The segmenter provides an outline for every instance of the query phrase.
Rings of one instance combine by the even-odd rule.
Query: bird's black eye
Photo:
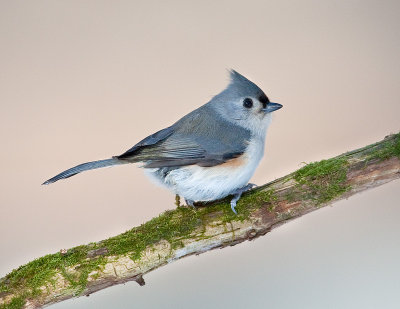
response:
[[[243,101],[243,105],[245,108],[249,108],[253,107],[253,103],[252,99],[248,98],[245,98]]]

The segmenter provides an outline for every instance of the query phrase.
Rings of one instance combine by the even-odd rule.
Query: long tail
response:
[[[124,164],[128,163],[128,162],[120,160],[116,158],[112,158],[110,159],[102,160],[84,163],[76,166],[65,171],[44,182],[42,185],[47,185],[55,182],[62,179],[68,178],[84,171],[101,168],[115,165]]]

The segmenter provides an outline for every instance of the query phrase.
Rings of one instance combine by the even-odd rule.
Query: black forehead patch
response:
[[[259,96],[258,100],[263,104],[263,108],[266,108],[266,105],[270,102],[268,98],[265,94],[263,94]]]

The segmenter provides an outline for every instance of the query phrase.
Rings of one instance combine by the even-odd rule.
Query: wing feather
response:
[[[157,132],[142,140],[124,153],[116,158],[130,162],[145,162],[144,168],[175,167],[196,164],[202,166],[213,166],[218,165],[243,154],[248,144],[250,137],[250,132],[247,130],[215,116],[215,114],[210,115],[210,111],[203,107],[186,116],[172,126]]]

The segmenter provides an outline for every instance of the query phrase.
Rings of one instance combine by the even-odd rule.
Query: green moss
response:
[[[273,189],[267,191],[254,191],[244,194],[238,203],[237,207],[238,215],[235,215],[230,208],[229,199],[224,200],[204,207],[200,207],[196,210],[185,207],[179,207],[172,211],[167,211],[160,216],[156,217],[142,225],[115,237],[110,238],[100,243],[99,246],[107,248],[110,255],[119,255],[129,253],[133,260],[139,260],[143,251],[148,247],[153,245],[162,240],[168,241],[173,249],[179,247],[183,246],[182,240],[190,237],[193,231],[204,226],[207,220],[216,217],[224,223],[234,221],[242,221],[248,218],[253,208],[258,207],[263,203],[269,203],[276,199]]]
[[[1,281],[0,284],[0,295],[1,293],[5,293],[9,292],[9,288],[7,284],[5,282]]]
[[[302,198],[313,200],[318,205],[329,201],[339,196],[351,188],[346,184],[347,174],[347,159],[343,158],[335,158],[312,163],[308,164],[294,173],[293,178],[297,183],[295,190],[300,193]]]
[[[25,304],[26,301],[24,297],[22,296],[18,296],[13,298],[12,299],[8,304],[4,304],[0,305],[0,309],[18,309],[22,308]]]
[[[294,202],[296,197],[296,192],[292,190],[290,190],[290,191],[286,193],[285,198],[288,202]]]
[[[18,268],[6,276],[5,281],[0,284],[1,292],[9,292],[34,298],[39,296],[42,292],[41,287],[54,285],[53,276],[59,272],[70,284],[76,295],[82,293],[86,288],[89,273],[95,270],[99,270],[107,261],[106,256],[128,254],[135,261],[140,259],[144,250],[162,240],[168,241],[171,245],[172,249],[183,246],[183,240],[193,236],[192,234],[197,228],[198,232],[196,237],[207,237],[202,234],[202,229],[208,221],[216,219],[224,224],[229,222],[246,220],[254,209],[266,204],[272,205],[277,198],[273,190],[261,191],[256,190],[245,194],[239,201],[237,206],[238,216],[232,212],[228,199],[195,210],[187,207],[179,207],[174,210],[166,212],[141,225],[121,234],[98,243],[92,243],[70,249],[65,254],[57,253],[44,256]],[[106,254],[92,258],[88,258],[89,251],[97,250],[106,247]],[[17,297],[12,306],[17,303]]]
[[[57,266],[60,262],[61,256],[58,252],[58,254],[51,254],[37,259],[27,264],[20,267],[12,272],[8,275],[6,277],[8,284],[8,288],[12,291],[17,289],[22,286],[28,286],[34,296],[40,294],[39,288],[47,282],[53,277],[56,272]]]
[[[376,160],[382,161],[390,158],[396,156],[400,159],[400,133],[399,133],[390,137],[386,140],[385,140],[378,146],[372,149],[367,155],[367,161]]]
[[[99,270],[107,261],[106,256],[128,254],[134,260],[139,260],[146,248],[162,240],[168,241],[173,249],[183,246],[183,240],[189,238],[196,229],[200,230],[196,237],[208,238],[202,234],[201,229],[210,220],[216,219],[224,224],[234,221],[242,221],[248,219],[253,210],[267,204],[272,211],[277,197],[273,189],[263,190],[254,190],[244,194],[237,204],[238,216],[233,213],[229,205],[230,198],[212,204],[205,207],[201,207],[197,210],[185,207],[179,207],[172,211],[167,211],[147,222],[126,232],[98,243],[92,243],[70,249],[64,254],[58,253],[46,255],[18,268],[6,276],[4,281],[0,283],[0,292],[13,293],[20,296],[14,297],[9,304],[0,306],[0,309],[11,308],[21,308],[24,304],[26,299],[40,297],[42,292],[41,287],[55,285],[53,277],[56,273],[60,273],[70,284],[76,295],[82,293],[86,288],[89,273],[95,270]],[[96,249],[107,248],[105,255],[92,258],[88,258],[88,252]],[[73,271],[69,270],[72,266]]]
[[[249,192],[249,194],[244,196],[240,201],[239,199],[239,203],[243,208],[243,213],[244,213],[248,216],[251,212],[253,210],[261,207],[266,204],[268,204],[268,207],[270,211],[272,211],[278,198],[274,189],[269,189],[267,190]]]
[[[106,255],[113,255],[130,254],[131,258],[135,260],[140,259],[142,253],[145,248],[156,243],[161,240],[164,239],[170,242],[173,248],[182,245],[182,239],[188,237],[193,230],[202,224],[201,218],[205,210],[196,211],[186,208],[180,207],[173,211],[168,211],[144,224],[115,237],[110,238],[100,243],[94,243],[84,246],[79,246],[68,250],[66,254],[57,253],[44,256],[18,268],[6,276],[4,282],[1,283],[1,292],[8,292],[18,294],[26,293],[26,297],[38,297],[42,292],[40,287],[54,284],[52,277],[57,273],[61,273],[75,290],[76,294],[82,293],[87,285],[88,274],[94,270],[100,269],[102,265],[106,263]],[[89,259],[88,252],[99,248],[107,248],[105,256],[101,256]],[[73,267],[73,271],[69,271],[69,267]],[[17,303],[17,299],[13,303]]]
[[[181,244],[180,239],[187,237],[194,229],[202,224],[200,216],[196,211],[185,207],[179,207],[175,210],[171,211],[167,211],[159,216],[154,218],[142,225],[115,237],[109,238],[101,243],[101,247],[106,247],[111,255],[119,255],[129,253],[132,259],[135,260],[140,259],[142,253],[146,247],[153,245],[163,239],[169,241],[173,248]]]
[[[238,202],[236,207],[237,215],[232,211],[230,205],[231,196],[223,200],[202,209],[200,214],[202,218],[206,218],[209,214],[214,216],[218,213],[220,221],[224,224],[234,221],[238,221],[242,222],[248,219],[253,211],[262,207],[267,204],[271,210],[274,206],[274,203],[277,199],[274,189],[263,190],[260,188],[244,193]]]
[[[96,270],[100,270],[102,265],[105,265],[107,261],[103,256],[92,259],[85,259],[81,260],[75,264],[69,266],[72,266],[76,265],[73,272],[68,271],[65,264],[61,264],[59,268],[60,272],[66,280],[70,283],[71,287],[75,289],[75,294],[79,294],[84,291],[87,285],[89,273]]]

